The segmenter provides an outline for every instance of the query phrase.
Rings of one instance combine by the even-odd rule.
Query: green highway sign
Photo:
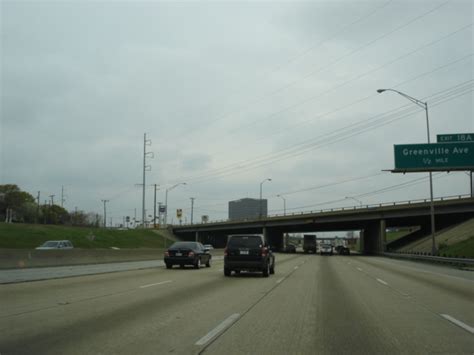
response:
[[[440,143],[444,143],[465,142],[474,142],[474,133],[458,133],[456,134],[438,134],[437,137],[437,142]]]
[[[474,143],[459,142],[457,143],[443,143],[394,145],[395,166],[394,172],[414,172],[437,171],[474,170]]]

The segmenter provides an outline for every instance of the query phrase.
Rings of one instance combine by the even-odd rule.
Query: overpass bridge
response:
[[[415,200],[354,207],[296,213],[289,215],[282,215],[270,216],[259,219],[239,220],[231,220],[188,225],[172,226],[173,233],[184,240],[197,240],[220,247],[224,247],[229,234],[252,233],[264,234],[268,243],[278,248],[282,247],[284,233],[360,230],[361,234],[360,246],[362,252],[368,254],[378,254],[386,251],[386,228],[419,226],[422,233],[429,235],[431,231],[430,218],[430,200]],[[470,196],[440,197],[434,200],[436,230],[440,230],[462,222],[474,216],[474,198]]]

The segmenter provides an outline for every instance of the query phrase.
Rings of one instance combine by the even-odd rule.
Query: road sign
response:
[[[182,209],[177,209],[177,213],[176,214],[178,219],[181,219],[182,215]]]
[[[468,170],[474,169],[474,143],[444,143],[394,145],[395,167],[394,172],[412,172],[443,171]]]
[[[456,134],[441,134],[437,135],[437,142],[440,143],[444,143],[465,142],[474,142],[474,133],[458,133]]]

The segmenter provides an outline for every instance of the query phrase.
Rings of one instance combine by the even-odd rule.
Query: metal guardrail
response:
[[[384,257],[385,256],[396,258],[414,260],[418,260],[434,262],[438,262],[450,264],[465,265],[474,265],[474,259],[466,258],[458,258],[446,257],[426,255],[407,254],[393,253],[383,253]]]

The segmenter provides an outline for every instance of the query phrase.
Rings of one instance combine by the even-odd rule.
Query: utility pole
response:
[[[37,223],[39,223],[40,207],[40,191],[38,191],[37,200]]]
[[[108,200],[100,200],[103,202],[104,206],[104,228],[106,228],[106,203],[110,201]]]
[[[193,223],[193,210],[194,202],[195,198],[193,197],[189,198],[191,199],[191,218],[190,222],[192,226]]]
[[[143,228],[145,225],[145,199],[146,175],[146,171],[151,171],[151,167],[150,165],[146,165],[146,158],[148,157],[152,158],[154,157],[153,152],[147,152],[146,148],[147,146],[151,146],[151,140],[147,140],[146,136],[146,132],[144,135],[143,157],[143,175],[142,196],[142,222]]]
[[[474,197],[473,192],[473,187],[474,189],[473,182],[473,172],[471,169],[470,174],[470,192],[471,198]]]
[[[51,206],[55,205],[54,204],[54,196],[56,195],[52,194],[54,195],[49,195],[49,196],[51,199]]]
[[[64,196],[64,186],[62,186],[61,193],[61,206],[62,208],[65,201]]]

